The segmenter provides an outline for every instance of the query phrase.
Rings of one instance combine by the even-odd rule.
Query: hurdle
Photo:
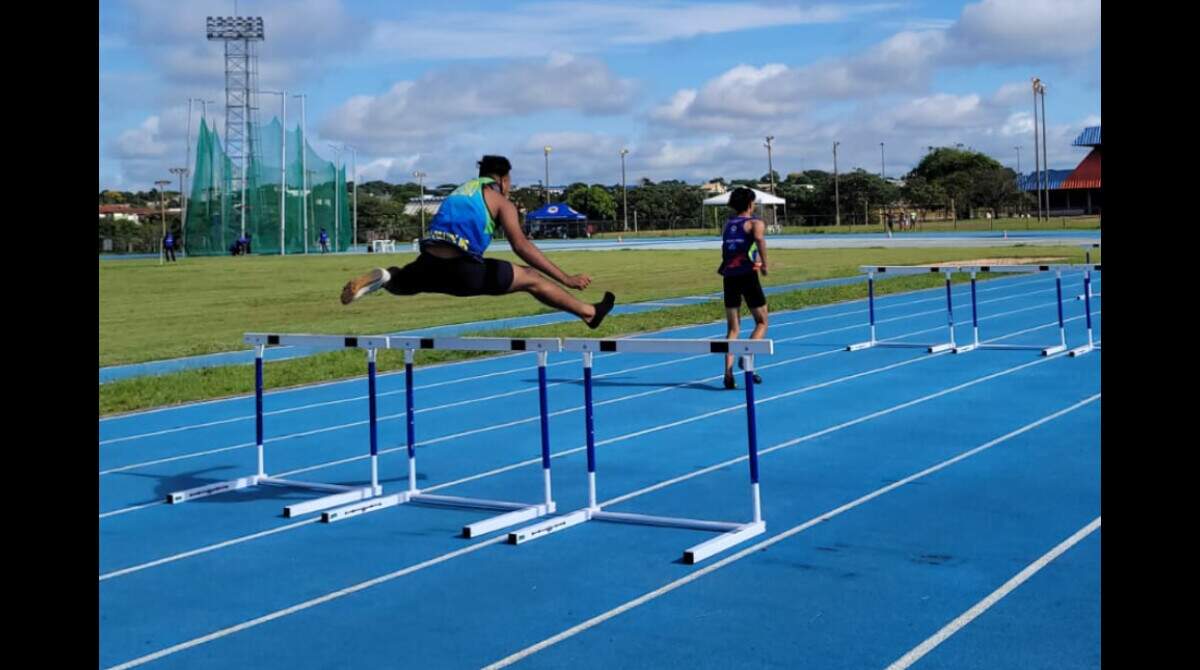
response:
[[[431,338],[392,336],[387,338],[389,348],[404,350],[405,364],[408,476],[408,490],[379,497],[322,512],[321,522],[330,523],[408,503],[467,509],[497,510],[505,513],[462,527],[462,537],[472,538],[552,513],[557,509],[552,494],[546,366],[549,352],[561,352],[561,341],[556,338],[532,338],[528,339],[439,337]],[[529,503],[423,493],[417,486],[416,467],[413,365],[415,350],[432,350],[537,352],[541,440],[541,456],[543,472],[543,503]]]
[[[754,396],[754,354],[773,354],[773,340],[596,339],[563,339],[563,351],[576,351],[582,353],[588,488],[588,507],[510,532],[507,539],[510,544],[521,544],[592,520],[620,523],[712,531],[722,534],[683,551],[683,562],[694,564],[726,549],[765,532],[766,524],[762,517],[759,483],[757,435]],[[592,371],[593,355],[597,352],[664,354],[733,354],[741,356],[744,366],[752,520],[748,522],[730,522],[605,511],[597,501],[593,402],[592,397]]]
[[[257,473],[227,481],[169,493],[166,498],[168,503],[174,504],[231,491],[257,486],[275,486],[327,492],[331,495],[283,507],[284,517],[291,517],[380,495],[382,491],[378,478],[377,424],[376,401],[376,354],[378,349],[388,348],[387,338],[379,336],[358,336],[248,333],[243,337],[245,342],[255,346],[255,422],[257,457]],[[266,346],[296,346],[323,349],[355,348],[367,350],[368,370],[370,448],[371,473],[369,486],[363,487],[284,479],[270,476],[265,467],[263,395],[263,365]]]
[[[846,351],[856,351],[872,348],[924,348],[930,353],[936,353],[953,349],[956,345],[955,338],[951,281],[951,275],[959,269],[955,266],[861,266],[860,270],[867,273],[868,281],[868,323],[870,332],[868,341],[848,345]],[[876,273],[899,275],[934,273],[942,273],[945,277],[946,302],[948,330],[948,341],[935,343],[908,343],[881,341],[876,338],[876,329],[874,287]]]
[[[1099,270],[1100,266],[1011,264],[991,266],[964,266],[959,269],[970,274],[973,336],[971,343],[956,347],[952,351],[956,354],[965,353],[979,349],[1032,350],[1041,352],[1043,356],[1050,356],[1067,350],[1063,309],[1062,278],[1063,271],[1071,271],[1083,268],[1094,268]],[[1003,273],[1016,273],[1029,274],[1041,272],[1054,272],[1056,284],[1056,301],[1059,330],[1059,343],[1052,345],[1022,345],[987,343],[980,342],[978,312],[976,296],[976,277],[978,272]],[[1088,319],[1090,323],[1090,307]],[[1085,286],[1088,281],[1085,277]]]
[[[1084,272],[1084,290],[1083,295],[1086,319],[1087,344],[1073,349],[1069,352],[1069,356],[1074,357],[1081,356],[1092,351],[1096,348],[1093,338],[1093,334],[1091,310],[1090,306],[1093,295],[1091,289],[1091,277],[1092,267],[1087,267]],[[1099,271],[1101,266],[1096,265],[1094,270]]]
[[[1085,251],[1085,263],[1091,266],[1091,251],[1094,249],[1098,250],[1102,246],[1099,242],[1086,245],[1082,245],[1082,247]],[[1100,297],[1100,293],[1094,293],[1089,296],[1085,293],[1077,295],[1075,299],[1078,301],[1083,301],[1092,297]]]

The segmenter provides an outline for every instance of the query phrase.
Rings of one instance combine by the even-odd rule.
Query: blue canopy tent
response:
[[[565,203],[550,203],[525,215],[525,233],[533,238],[545,237],[564,238],[585,236],[587,226],[587,217],[575,210]]]

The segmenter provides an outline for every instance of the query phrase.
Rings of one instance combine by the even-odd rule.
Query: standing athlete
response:
[[[768,313],[766,300],[758,275],[760,271],[764,276],[768,274],[764,221],[753,216],[755,194],[751,189],[740,187],[731,192],[728,205],[736,214],[726,221],[722,236],[722,261],[717,272],[723,276],[728,339],[737,339],[739,332],[741,302],[744,298],[756,324],[750,339],[763,339],[768,326]],[[726,354],[723,383],[726,389],[737,388],[732,369],[734,354]],[[762,383],[762,377],[755,372],[753,378],[755,383]],[[744,365],[739,357],[739,368]]]
[[[587,289],[592,279],[586,274],[568,275],[543,255],[521,230],[516,209],[508,198],[511,187],[511,163],[504,156],[484,156],[479,163],[479,177],[460,185],[441,204],[430,224],[429,235],[419,243],[421,251],[416,260],[402,268],[375,269],[348,282],[342,290],[341,303],[347,304],[382,287],[397,296],[431,292],[460,296],[501,295],[518,291],[527,292],[544,304],[576,315],[591,328],[597,328],[614,305],[615,296],[607,291],[600,303],[583,303],[558,285],[578,290]],[[530,266],[522,266],[492,258],[483,257],[498,223],[514,253]]]

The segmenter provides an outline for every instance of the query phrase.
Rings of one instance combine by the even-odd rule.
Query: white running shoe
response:
[[[347,305],[356,300],[383,287],[390,279],[390,274],[386,269],[376,268],[348,282],[342,290],[341,301],[343,305]]]

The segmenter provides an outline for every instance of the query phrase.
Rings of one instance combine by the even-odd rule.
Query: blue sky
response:
[[[1023,172],[1033,169],[1031,76],[1047,82],[1048,157],[1052,168],[1073,168],[1087,151],[1069,144],[1082,128],[1100,123],[1100,4],[1098,0],[983,0],[979,2],[846,2],[623,0],[416,3],[363,0],[240,0],[239,14],[263,17],[266,39],[259,48],[260,88],[307,94],[307,133],[316,151],[332,158],[329,141],[356,147],[360,180],[411,181],[413,169],[425,171],[431,183],[457,183],[470,176],[481,153],[509,155],[517,185],[535,183],[543,177],[543,145],[551,145],[551,182],[620,182],[620,149],[628,146],[627,177],[700,182],[712,177],[759,177],[768,169],[763,137],[771,134],[776,171],[833,168],[832,142],[839,141],[838,169],[879,171],[882,141],[889,177],[905,173],[928,147],[963,143],[1015,168],[1019,145]],[[224,87],[222,46],[205,40],[205,16],[234,15],[233,1],[103,0],[100,4],[99,187],[142,191],[185,162],[189,98],[212,100],[208,112],[224,136]],[[260,120],[279,115],[278,96],[261,96]],[[288,103],[288,126],[299,123],[298,100]],[[193,146],[200,110],[198,103],[192,113]]]

